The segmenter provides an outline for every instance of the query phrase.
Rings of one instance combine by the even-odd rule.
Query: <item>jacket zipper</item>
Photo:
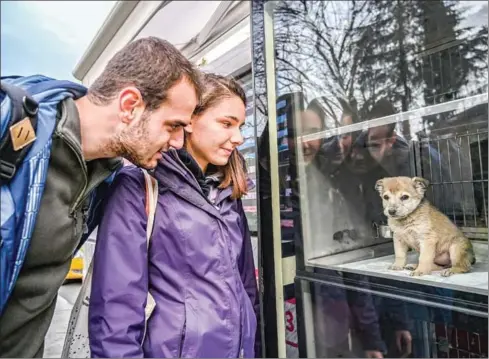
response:
[[[239,351],[238,353],[240,358],[244,358],[244,350],[242,346],[243,327],[242,329],[243,314],[241,312],[242,309],[240,304],[240,316],[239,320],[240,330],[238,340],[239,338],[238,345]],[[227,244],[227,249],[229,257],[231,264],[233,263],[231,250],[231,246],[230,242],[225,240]],[[181,347],[179,352],[181,358],[181,350],[183,350],[184,334],[186,322],[182,331],[182,336]],[[197,185],[202,193],[202,190],[196,178],[191,171],[188,171]],[[222,234],[224,232],[222,225],[218,219],[217,222]],[[177,154],[177,159],[184,168],[186,168],[185,164],[181,160]],[[234,270],[235,278],[237,274],[239,278],[239,273],[237,269],[237,262]],[[208,203],[209,203],[214,207],[215,205],[205,196],[204,196]]]
[[[192,177],[199,190],[204,196],[209,203],[213,205],[210,201],[204,194],[194,174],[189,170],[188,169],[178,155],[176,157],[179,162]]]
[[[244,314],[242,305],[240,300],[238,301],[239,307],[239,327],[240,329],[238,335],[238,347],[239,349],[238,354],[241,359],[244,352],[243,347],[243,337],[244,333],[243,329]],[[239,271],[238,270],[238,264],[235,262],[233,262],[233,258],[231,250],[231,243],[228,241],[226,241],[227,245],[227,251],[229,256],[230,264],[235,267],[233,268],[234,280],[240,283],[241,280]],[[222,224],[218,221],[217,221],[221,232],[224,237],[224,230]]]
[[[82,168],[83,176],[84,183],[83,188],[78,195],[73,205],[70,209],[70,216],[74,219],[75,223],[75,230],[78,226],[78,219],[75,213],[78,208],[88,197],[93,189],[99,185],[105,178],[102,177],[93,182],[92,186],[88,186],[87,168],[85,163],[76,146],[72,141],[72,140],[65,136],[60,132],[57,131],[56,134],[59,137],[67,144],[75,155],[79,163]],[[83,224],[82,232],[88,230],[86,220],[88,216],[89,206],[86,210],[82,215]],[[83,194],[88,193],[88,196]],[[75,235],[79,235],[76,232]]]
[[[178,357],[181,358],[182,356],[183,348],[185,339],[186,331],[186,318],[182,329],[181,332],[180,338],[180,342],[178,352]]]
[[[68,137],[64,136],[61,132],[57,132],[57,134],[70,148],[75,155],[79,163],[83,170],[83,178],[84,182],[83,189],[78,195],[73,206],[70,209],[70,215],[73,215],[76,209],[81,201],[86,189],[88,181],[87,174],[87,170],[86,165],[81,156],[75,145]]]

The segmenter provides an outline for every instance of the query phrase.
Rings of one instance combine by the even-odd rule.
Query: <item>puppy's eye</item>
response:
[[[399,198],[403,201],[405,201],[409,199],[409,196],[407,195],[403,195]]]
[[[389,196],[387,195],[385,195],[383,196],[384,200],[389,200]]]

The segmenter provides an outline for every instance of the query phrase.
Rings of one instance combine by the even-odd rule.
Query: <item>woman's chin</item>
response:
[[[208,162],[212,164],[215,166],[226,166],[229,161],[229,157],[225,156],[216,156],[216,157],[212,159],[212,160]]]

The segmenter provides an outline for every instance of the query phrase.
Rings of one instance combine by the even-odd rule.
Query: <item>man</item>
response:
[[[124,157],[136,165],[149,169],[154,168],[161,157],[161,152],[171,147],[180,148],[183,144],[183,129],[189,122],[200,95],[200,74],[179,51],[166,41],[152,37],[134,41],[123,48],[111,59],[102,73],[89,88],[87,94],[75,100],[69,97],[62,101],[58,107],[56,127],[52,136],[52,143],[45,185],[31,239],[23,265],[0,318],[0,355],[4,357],[41,357],[43,353],[44,339],[52,319],[56,303],[57,293],[69,269],[72,257],[83,236],[88,233],[87,222],[88,213],[93,206],[90,200],[92,193],[123,164],[119,157]],[[2,236],[4,232],[4,223],[2,218]],[[44,124],[39,120],[37,129]]]

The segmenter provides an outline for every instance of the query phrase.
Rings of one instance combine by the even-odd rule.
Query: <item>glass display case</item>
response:
[[[324,357],[487,357],[488,299],[488,15],[487,1],[314,1],[254,1],[252,7],[253,64],[255,91],[255,116],[267,122],[259,140],[258,177],[265,196],[271,195],[271,202],[259,206],[272,211],[270,216],[260,216],[260,225],[274,228],[261,236],[261,241],[273,241],[274,263],[290,255],[295,256],[295,279],[292,285],[275,286],[275,298],[280,297],[284,307],[291,298],[296,304],[293,326],[297,328],[297,351],[287,351],[287,356]],[[433,250],[430,273],[419,273],[428,266],[425,253],[418,270],[391,266],[403,254],[396,243],[406,243],[406,264],[418,264],[421,253]],[[444,271],[464,255],[470,258],[473,251],[475,258],[468,271],[445,276]],[[287,330],[292,321],[277,308],[276,320]],[[461,235],[464,245],[459,254],[450,244]],[[275,282],[286,275],[276,268],[269,276]],[[278,347],[283,340],[278,323],[276,327]],[[431,206],[429,211],[419,211],[427,202]]]
[[[253,114],[253,88],[251,80],[251,74],[248,73],[237,79],[245,91],[247,101],[246,112],[246,118],[242,133],[244,140],[243,144],[238,148],[246,161],[247,171],[250,178],[255,184],[256,180],[256,165],[255,161],[256,157],[256,138]],[[256,235],[257,229],[257,206],[256,187],[248,192],[243,199],[243,205],[247,218],[249,227],[252,235]]]

